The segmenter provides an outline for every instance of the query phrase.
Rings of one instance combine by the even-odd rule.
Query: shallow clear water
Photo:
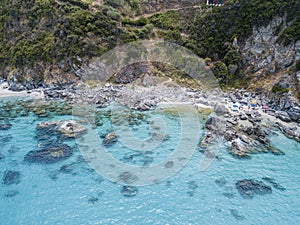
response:
[[[79,150],[76,150],[71,158],[57,163],[45,165],[41,164],[31,164],[24,162],[24,157],[29,151],[37,149],[38,141],[34,138],[37,124],[50,118],[38,118],[32,114],[27,117],[19,117],[10,120],[12,128],[8,130],[0,130],[1,140],[0,152],[4,158],[0,162],[0,175],[2,179],[5,170],[15,170],[21,172],[20,184],[4,185],[1,180],[0,188],[0,224],[6,225],[23,224],[29,225],[34,224],[300,224],[300,182],[299,178],[300,170],[300,145],[278,133],[272,136],[271,140],[274,145],[285,152],[285,155],[259,154],[255,155],[249,160],[242,160],[234,158],[222,147],[218,153],[218,157],[206,171],[199,171],[199,164],[203,154],[196,150],[191,159],[185,167],[171,178],[161,183],[143,187],[138,187],[138,194],[133,197],[124,197],[121,193],[122,185],[110,182],[94,171],[83,159]],[[252,199],[244,199],[237,191],[235,184],[238,180],[254,178],[261,181],[263,177],[272,177],[287,190],[280,190],[272,187],[272,194],[266,195],[257,195]],[[180,124],[176,118],[168,115],[164,115],[168,125],[167,132],[171,138],[163,142],[150,156],[153,163],[157,163],[166,158],[176,146]],[[135,153],[123,147],[119,142],[107,149],[115,157],[123,162],[140,166],[145,162],[144,156],[137,155],[130,161],[127,156]],[[143,122],[135,127],[135,135],[145,139],[149,131],[147,123]],[[111,124],[105,120],[103,126],[97,128],[100,135],[111,130]],[[57,116],[49,120],[67,119],[71,116]],[[69,165],[69,170],[64,171],[60,170],[63,165]],[[215,182],[223,178],[223,186]],[[68,141],[68,145],[75,146],[74,141]],[[151,119],[151,113],[146,113]]]

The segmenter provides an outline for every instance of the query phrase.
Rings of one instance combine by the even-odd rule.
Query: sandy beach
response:
[[[8,84],[5,82],[0,84],[0,98],[11,97],[22,97],[39,98],[44,98],[44,96],[43,91],[23,91],[17,92],[9,90],[8,89]]]

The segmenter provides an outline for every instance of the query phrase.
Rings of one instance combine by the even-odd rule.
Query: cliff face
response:
[[[242,86],[251,87],[255,89],[263,87],[264,89],[282,92],[295,91],[299,84],[297,80],[297,70],[296,64],[299,63],[300,19],[299,11],[300,9],[300,2],[295,0],[289,1],[282,0],[262,1],[253,0],[251,1],[234,1],[229,1],[222,7],[216,7],[202,16],[198,16],[190,29],[190,35],[186,45],[192,49],[199,55],[203,57],[210,57],[214,63],[213,69],[222,84],[232,84],[238,86]]]
[[[300,14],[300,2],[296,0],[274,0],[265,2],[258,0],[228,0],[223,7],[214,7],[206,6],[204,0],[113,0],[93,1],[71,0],[3,0],[0,4],[1,17],[0,22],[0,67],[1,77],[8,79],[12,89],[31,89],[39,86],[62,87],[70,85],[80,79],[83,72],[81,68],[88,63],[93,57],[97,57],[116,46],[133,41],[144,39],[162,38],[184,46],[192,50],[201,57],[210,59],[212,67],[221,83],[228,85],[249,86],[255,88],[262,86],[269,90],[279,83],[279,91],[285,91],[299,86],[300,76]]]

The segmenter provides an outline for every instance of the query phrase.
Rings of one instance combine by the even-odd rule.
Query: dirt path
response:
[[[175,8],[165,9],[151,13],[139,15],[140,16],[136,16],[130,19],[135,20],[137,20],[141,18],[142,17],[148,18],[156,14],[165,12],[170,11],[178,11],[184,9],[190,9],[194,8],[196,9],[200,8],[198,9],[202,9],[200,5],[195,5],[197,6],[191,6],[183,7]]]

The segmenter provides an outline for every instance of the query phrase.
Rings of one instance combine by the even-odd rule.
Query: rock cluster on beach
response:
[[[298,115],[296,110],[298,106],[296,102],[291,103],[290,111],[277,111],[268,106],[269,102],[267,98],[262,98],[260,95],[241,91],[238,91],[231,94],[229,93],[225,94],[223,102],[217,102],[214,106],[215,115],[211,115],[207,120],[204,126],[206,133],[200,141],[199,145],[203,152],[210,151],[206,148],[211,145],[219,138],[225,141],[229,153],[238,158],[250,158],[251,154],[262,153],[267,153],[269,152],[278,155],[285,154],[282,151],[272,146],[269,139],[269,135],[276,129],[280,130],[286,137],[291,138],[299,142],[300,140],[300,133],[298,123]],[[289,114],[292,110],[295,114],[292,120]],[[256,104],[251,104],[254,100]],[[233,107],[233,105],[240,106],[238,107]]]
[[[269,138],[270,134],[277,129],[289,138],[300,141],[299,125],[300,119],[300,110],[299,103],[288,94],[279,97],[271,93],[266,93],[250,92],[243,90],[237,90],[230,92],[222,92],[218,90],[207,91],[207,92],[185,87],[181,87],[177,85],[169,78],[156,78],[161,80],[153,82],[141,80],[131,81],[127,84],[115,84],[95,85],[93,88],[82,83],[64,90],[54,89],[45,89],[44,91],[46,100],[52,100],[61,101],[65,104],[51,106],[50,101],[40,102],[39,104],[22,102],[20,112],[25,114],[31,112],[35,113],[38,117],[47,117],[51,111],[57,114],[71,114],[72,104],[84,105],[85,104],[94,105],[97,107],[105,107],[114,102],[118,102],[128,108],[142,111],[153,109],[162,102],[189,102],[195,105],[195,110],[204,107],[213,109],[214,113],[207,120],[205,124],[205,134],[200,141],[199,145],[202,151],[208,155],[214,155],[207,151],[207,147],[211,145],[219,138],[225,141],[229,153],[238,158],[250,158],[251,154],[268,152],[279,155],[285,153],[271,145]],[[80,125],[72,122],[45,122],[37,126],[37,135],[38,139],[50,143],[46,138],[50,135],[58,137],[57,141],[62,142],[64,138],[72,138],[81,136],[85,131]],[[116,142],[117,136],[113,133],[109,133],[103,140],[103,145],[109,145]],[[7,114],[11,114],[13,107],[8,104],[0,113]],[[9,121],[2,121],[0,125],[0,129],[10,129]],[[96,115],[95,122],[95,126],[100,126],[104,123],[100,116]],[[154,131],[152,137],[158,139],[167,139],[168,137],[157,136]],[[113,117],[114,122],[118,123],[118,120],[124,120],[123,116],[119,118]],[[239,104],[239,109],[233,108],[233,104]],[[255,101],[255,107],[250,105]],[[132,119],[130,123],[136,123]],[[54,140],[51,136],[49,140]]]

